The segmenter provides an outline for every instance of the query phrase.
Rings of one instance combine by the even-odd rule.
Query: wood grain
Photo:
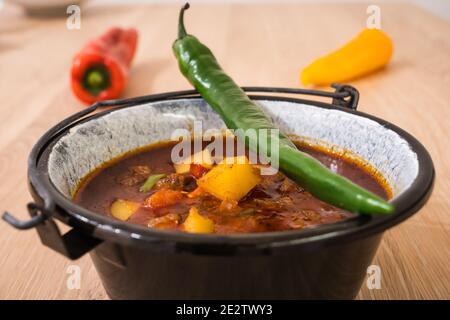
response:
[[[404,4],[388,4],[382,3],[382,26],[392,37],[395,44],[395,54],[390,67],[373,75],[351,83],[361,92],[360,110],[379,116],[405,129],[422,141],[431,154],[437,171],[434,193],[420,213],[399,226],[386,232],[374,262],[382,269],[382,289],[370,290],[364,285],[358,297],[362,299],[450,299],[450,183],[449,147],[450,107],[450,24],[416,7]],[[28,18],[14,8],[7,6],[0,13],[0,118],[2,122],[0,129],[0,197],[1,209],[6,209],[26,219],[25,204],[31,200],[26,185],[26,164],[28,153],[35,142],[48,128],[69,115],[84,108],[73,97],[67,84],[71,58],[86,40],[113,25],[136,26],[140,32],[140,43],[126,97],[189,88],[189,84],[180,74],[171,52],[171,45],[176,33],[177,6],[100,7],[91,5],[82,8],[82,29],[71,31],[66,29],[65,18],[44,19]],[[356,34],[365,24],[367,6],[359,4],[340,4],[266,5],[194,5],[187,18],[188,29],[214,50],[223,67],[242,85],[299,87],[299,70],[314,58],[335,48]],[[0,298],[37,299],[107,299],[106,295],[88,256],[76,261],[70,261],[41,245],[35,231],[19,232],[0,222]],[[68,265],[77,265],[82,269],[81,290],[69,290],[66,285]]]

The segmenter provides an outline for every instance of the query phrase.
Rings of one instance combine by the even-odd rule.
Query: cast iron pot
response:
[[[431,192],[434,178],[434,170],[431,158],[422,145],[408,133],[385,121],[357,111],[358,92],[350,86],[335,85],[335,92],[278,88],[243,88],[249,92],[270,92],[271,94],[252,96],[283,131],[301,138],[339,150],[346,150],[370,163],[386,178],[393,190],[392,202],[397,209],[395,214],[384,216],[359,216],[340,222],[306,230],[234,235],[198,235],[178,232],[155,230],[115,220],[84,209],[72,202],[71,195],[80,179],[105,161],[141,146],[168,139],[175,128],[189,128],[194,120],[202,120],[204,128],[221,128],[225,125],[195,91],[174,92],[127,99],[100,102],[64,120],[51,129],[37,142],[30,154],[28,168],[29,187],[35,202],[28,205],[30,221],[21,221],[6,212],[3,218],[17,229],[36,228],[43,244],[72,259],[76,259],[89,252],[108,295],[114,299],[214,299],[305,298],[350,299],[356,297],[384,231],[409,217],[423,206]],[[331,104],[291,97],[298,94],[331,98]],[[55,223],[55,218],[72,227],[69,232],[62,235]],[[107,110],[92,114],[103,107]]]

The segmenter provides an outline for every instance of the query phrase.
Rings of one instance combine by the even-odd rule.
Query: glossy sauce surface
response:
[[[270,176],[261,176],[261,182],[236,204],[228,204],[207,193],[195,198],[185,196],[196,188],[196,179],[189,174],[176,174],[171,159],[171,150],[174,143],[167,143],[150,149],[124,156],[91,175],[82,183],[74,198],[75,202],[92,211],[109,216],[111,204],[118,198],[143,204],[149,196],[161,189],[173,189],[184,194],[175,204],[155,209],[142,206],[126,221],[132,223],[157,228],[184,231],[183,224],[191,207],[196,207],[202,215],[214,222],[214,233],[222,234],[277,231],[308,228],[322,224],[335,222],[352,216],[353,214],[318,200],[280,172]],[[388,193],[378,179],[356,163],[311,147],[298,145],[299,149],[313,156],[329,168],[383,198],[388,200]],[[153,189],[147,192],[140,192],[139,188],[149,175],[163,173],[168,175],[159,181]]]

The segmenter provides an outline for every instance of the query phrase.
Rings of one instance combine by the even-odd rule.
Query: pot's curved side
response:
[[[357,294],[365,278],[367,270],[377,250],[382,234],[378,234],[356,242],[335,244],[319,250],[292,250],[288,253],[276,255],[227,256],[197,255],[187,253],[164,253],[106,242],[97,247],[90,254],[108,295],[113,299],[291,299],[353,299]]]

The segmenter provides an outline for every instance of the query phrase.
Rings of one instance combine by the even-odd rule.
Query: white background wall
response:
[[[450,20],[450,0],[413,0],[413,2],[423,7],[444,18],[446,18],[449,22]]]
[[[276,2],[280,3],[285,2],[293,3],[310,2],[360,2],[369,3],[373,2],[375,4],[385,2],[393,2],[393,0],[323,0],[192,0],[189,2],[196,3],[245,3],[270,3]],[[397,2],[409,2],[414,3],[450,21],[450,0],[397,0]],[[178,0],[110,0],[90,0],[105,3],[122,3],[126,2],[155,3],[181,3],[186,1]]]
[[[190,0],[190,2],[195,3],[261,3],[270,3],[276,2],[280,3],[285,2],[293,3],[310,2],[361,2],[378,4],[385,2],[393,2],[388,0],[337,0],[316,0],[318,1],[310,0]],[[414,3],[450,21],[450,0],[398,0],[398,1]],[[141,3],[182,3],[182,0],[88,0],[104,4]],[[31,0],[35,2],[51,2],[55,0]],[[0,1],[0,8],[1,10],[2,4],[5,0],[1,0]],[[18,1],[20,0],[6,0],[10,2]]]

